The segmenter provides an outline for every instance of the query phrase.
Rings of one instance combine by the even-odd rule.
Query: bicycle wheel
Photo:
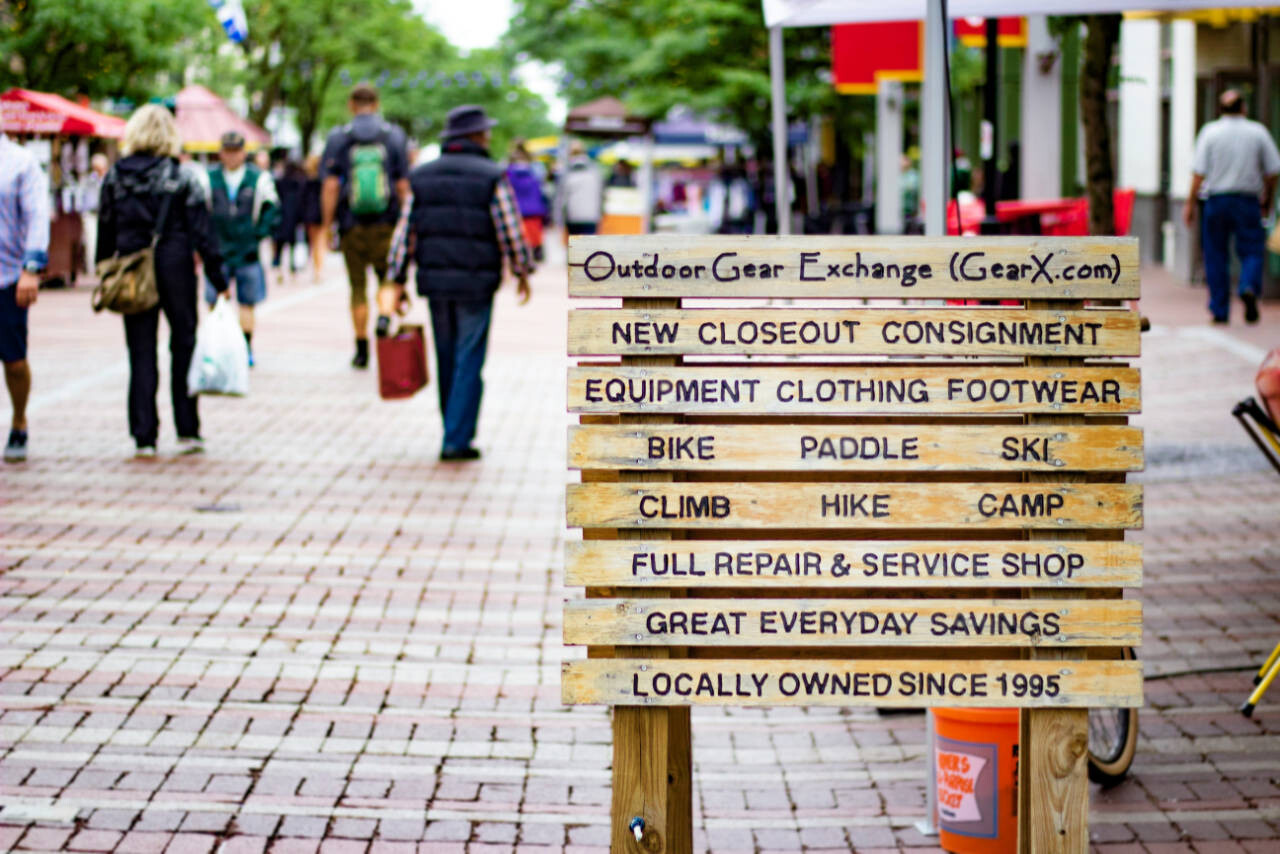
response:
[[[1127,774],[1136,753],[1138,726],[1138,708],[1108,708],[1104,709],[1090,709],[1088,717],[1089,737],[1088,776],[1091,781],[1106,786],[1112,786],[1122,781]],[[1125,649],[1122,658],[1131,661],[1135,656],[1132,649]]]

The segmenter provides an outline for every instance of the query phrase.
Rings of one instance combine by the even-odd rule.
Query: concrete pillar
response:
[[[1062,198],[1060,161],[1062,156],[1061,111],[1062,62],[1057,41],[1048,31],[1046,16],[1036,15],[1027,17],[1027,46],[1023,56],[1022,89],[1021,93],[1020,164],[1021,197],[1025,199]]]
[[[1162,261],[1176,277],[1185,281],[1191,281],[1198,233],[1188,231],[1182,220],[1182,209],[1189,191],[1196,132],[1196,111],[1197,107],[1196,84],[1197,71],[1196,24],[1190,21],[1172,21],[1171,26],[1170,141],[1170,162],[1169,219],[1164,228],[1165,243]]]
[[[1137,193],[1130,233],[1140,239],[1140,254],[1144,262],[1158,260],[1153,256],[1160,241],[1162,227],[1157,198],[1160,192],[1161,148],[1161,23],[1156,20],[1125,20],[1122,24],[1120,42],[1120,71],[1118,128],[1118,187],[1135,189]]]
[[[881,79],[878,85],[876,108],[876,233],[881,234],[902,234],[903,224],[901,206],[901,157],[903,150],[903,88],[901,82]]]

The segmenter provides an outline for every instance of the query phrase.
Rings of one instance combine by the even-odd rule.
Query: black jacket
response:
[[[210,281],[218,292],[226,290],[228,284],[223,274],[222,259],[212,226],[203,190],[194,177],[173,159],[146,154],[133,154],[117,162],[104,179],[100,200],[96,260],[101,261],[117,253],[126,255],[150,245],[165,192],[172,191],[173,195],[163,232],[157,245],[155,258],[158,289],[196,287],[193,252],[199,253]]]
[[[456,139],[447,143],[441,156],[436,160],[416,168],[409,174],[413,197],[410,222],[416,241],[414,259],[417,264],[418,291],[422,296],[458,299],[476,299],[491,297],[501,283],[503,260],[491,212],[491,206],[503,169],[491,160],[483,147],[467,139]]]

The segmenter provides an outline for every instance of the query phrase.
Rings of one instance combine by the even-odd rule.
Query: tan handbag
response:
[[[155,250],[164,228],[176,183],[173,188],[165,187],[166,191],[164,196],[151,243],[148,247],[123,256],[117,252],[113,256],[98,263],[96,269],[100,277],[100,282],[93,292],[92,305],[94,311],[99,312],[105,309],[125,315],[141,313],[155,306],[159,301],[155,267]]]
[[[1266,240],[1266,246],[1267,250],[1273,253],[1280,254],[1280,216],[1278,216],[1275,224],[1270,231]]]

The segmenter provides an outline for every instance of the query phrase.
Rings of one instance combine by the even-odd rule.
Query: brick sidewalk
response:
[[[43,293],[33,316],[32,460],[0,471],[0,849],[142,852],[518,852],[606,850],[611,729],[604,708],[562,708],[558,699],[564,480],[564,267],[553,263],[534,280],[534,303],[522,309],[500,294],[479,440],[482,463],[439,465],[439,422],[432,390],[404,403],[378,401],[372,374],[351,371],[345,288],[334,257],[324,284],[274,288],[254,339],[259,363],[249,399],[201,401],[208,452],[197,458],[175,457],[166,392],[161,394],[161,457],[135,462],[126,429],[124,345],[119,320],[90,314],[85,290]],[[1263,348],[1280,343],[1280,305],[1265,303],[1259,327],[1206,327],[1202,296],[1150,272],[1144,309],[1157,325],[1144,339],[1146,482],[1146,693],[1138,758],[1126,784],[1093,794],[1091,828],[1099,851],[1280,851],[1280,687],[1248,721],[1234,711],[1250,688],[1251,672],[1280,637],[1280,483],[1229,416],[1231,404],[1248,394]],[[913,827],[924,804],[924,730],[920,716],[880,718],[870,709],[694,710],[696,850],[710,852],[932,850]]]

